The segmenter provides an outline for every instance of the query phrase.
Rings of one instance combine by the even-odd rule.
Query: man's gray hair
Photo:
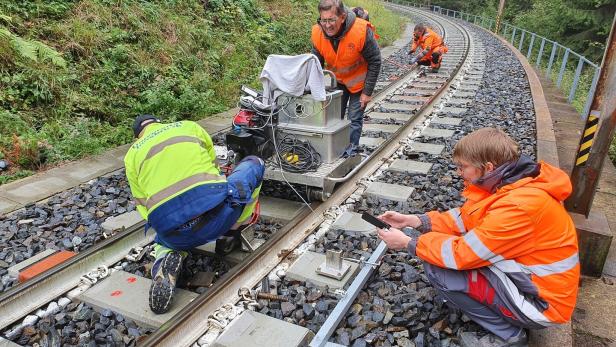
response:
[[[318,7],[319,12],[332,10],[331,9],[336,7],[336,11],[337,15],[342,15],[346,12],[342,0],[320,0]]]

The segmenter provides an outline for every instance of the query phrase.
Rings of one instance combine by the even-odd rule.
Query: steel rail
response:
[[[348,184],[336,192],[327,203],[313,204],[315,212],[306,218],[310,211],[306,209],[242,263],[223,276],[207,293],[197,298],[142,343],[146,345],[157,345],[161,344],[178,345],[178,341],[174,340],[169,334],[182,335],[181,341],[194,341],[204,333],[205,329],[186,334],[186,328],[190,330],[207,320],[208,315],[223,304],[235,300],[238,288],[248,283],[255,283],[263,277],[289,253],[290,247],[285,245],[296,247],[324,220],[323,213],[331,206],[341,204],[356,188],[356,184]],[[143,235],[143,221],[124,231],[78,254],[74,257],[35,277],[27,282],[0,294],[0,330],[5,328],[31,312],[78,286],[82,275],[102,264],[112,264],[123,259],[133,247],[144,246],[153,241],[153,234]],[[407,135],[400,129],[375,152],[390,156],[399,146],[398,141]],[[412,72],[417,69],[412,69],[397,81],[381,91],[376,95],[383,95],[394,90],[410,79]],[[377,169],[381,164],[381,160],[370,160],[371,165],[355,171],[354,176],[363,176]],[[401,128],[408,129],[417,122],[409,121]],[[414,120],[424,110],[423,106],[416,114]],[[183,330],[176,330],[178,325],[187,327]],[[256,267],[260,271],[246,271]],[[237,288],[230,288],[235,283]]]
[[[365,265],[364,265],[334,309],[330,314],[310,343],[309,347],[322,347],[326,346],[331,336],[337,328],[340,322],[344,317],[366,283],[377,267],[368,264],[375,264],[384,256],[388,249],[385,243],[381,241]],[[453,21],[447,20],[453,27],[458,29],[464,36],[466,43],[464,55],[461,61],[466,61],[472,45],[468,31]],[[463,63],[452,72],[452,76],[448,81],[435,96],[441,94],[451,82],[460,72]],[[397,9],[405,11],[404,7]],[[421,14],[427,17],[431,17],[429,15]]]
[[[208,327],[206,323],[209,316],[226,303],[234,303],[238,301],[237,293],[240,287],[254,286],[283,260],[291,251],[299,246],[325,219],[324,214],[330,208],[341,204],[357,189],[359,178],[368,176],[378,170],[382,164],[383,160],[374,156],[352,176],[353,180],[339,187],[334,192],[327,201],[315,204],[313,214],[306,210],[291,224],[286,225],[284,229],[279,231],[254,253],[249,256],[242,264],[223,276],[208,292],[201,295],[186,306],[160,328],[140,342],[140,346],[187,346],[192,344],[207,331]],[[408,121],[375,151],[381,154],[381,158],[389,158],[399,149],[401,141],[405,139],[422,120],[423,116],[430,113],[434,105],[443,95],[453,78],[449,78],[428,104],[426,104]],[[463,63],[454,70],[453,75],[458,74]],[[396,89],[386,88],[391,91]],[[468,47],[465,57],[468,55]]]
[[[0,329],[3,329],[70,290],[78,286],[82,275],[103,264],[112,264],[124,258],[133,247],[144,246],[153,241],[154,237],[153,233],[143,234],[143,221],[111,237],[78,254],[64,262],[38,275],[31,279],[0,294]]]
[[[36,276],[27,282],[18,285],[0,294],[0,330],[5,329],[23,317],[78,286],[82,275],[101,265],[110,265],[124,258],[133,247],[147,245],[153,241],[154,236],[151,232],[146,236],[143,232],[144,220],[107,239],[96,244],[64,262]],[[217,130],[213,135],[220,134],[229,128]]]
[[[419,66],[415,65],[400,78],[393,82],[373,96],[373,98],[370,103],[366,108],[366,112],[373,110],[375,105],[385,100],[390,95],[383,91],[394,91],[403,86],[410,79],[419,75],[412,75],[420,70]],[[326,180],[330,182],[339,183],[345,182],[361,169],[370,158],[378,154],[378,150],[375,150],[355,168],[344,176],[337,178],[327,178]],[[443,34],[443,39],[445,39],[445,29],[441,24],[437,22],[440,27]],[[424,103],[429,104],[434,96]],[[421,108],[416,112],[417,113],[421,112]],[[451,81],[450,77],[447,81]],[[396,130],[400,131],[401,129]]]

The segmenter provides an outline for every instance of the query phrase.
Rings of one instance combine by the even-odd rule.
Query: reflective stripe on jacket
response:
[[[142,136],[131,146],[124,159],[127,178],[139,212],[158,233],[172,230],[221,203],[228,195],[225,175],[220,174],[215,162],[216,156],[210,136],[196,122],[182,121],[168,124],[155,123],[147,126]]]
[[[422,216],[425,226],[431,231],[420,236],[417,240],[415,251],[418,257],[430,263],[441,267],[460,270],[487,268],[496,275],[512,300],[528,318],[544,326],[568,321],[575,307],[580,269],[578,258],[578,247],[576,231],[572,220],[561,203],[571,192],[571,184],[568,176],[562,170],[540,161],[540,174],[535,177],[527,177],[500,188],[493,195],[470,184],[462,194],[468,199],[463,206],[442,213],[430,212]]]
[[[335,51],[330,40],[327,39],[321,27],[317,24],[312,27],[311,39],[314,47],[321,55],[324,59],[325,63],[325,68],[332,71],[335,75],[338,82],[344,85],[352,93],[360,92],[364,87],[364,83],[368,69],[368,65],[362,55],[362,51],[364,47],[368,26],[375,32],[375,28],[367,21],[360,18],[356,18],[352,26],[340,40],[337,51]]]
[[[433,52],[437,51],[443,54],[447,52],[448,50],[441,36],[430,28],[426,28],[426,32],[417,40],[414,39],[412,43],[411,50],[413,53],[418,47],[428,52],[422,57],[430,57]]]

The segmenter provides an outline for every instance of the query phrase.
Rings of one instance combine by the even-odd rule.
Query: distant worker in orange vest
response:
[[[370,21],[369,16],[369,11],[361,7],[356,7],[352,8],[352,10],[356,15],[358,19],[359,18],[363,19],[367,21]]]
[[[374,26],[364,19],[357,18],[354,12],[346,9],[341,0],[321,0],[318,6],[320,16],[317,24],[312,27],[311,39],[313,46],[312,53],[317,56],[325,68],[334,72],[337,80],[339,89],[343,90],[342,101],[341,118],[344,118],[348,102],[348,118],[351,122],[350,144],[345,151],[345,155],[355,155],[358,151],[359,141],[362,129],[364,110],[371,98],[380,72],[381,62],[380,50],[376,41],[375,30]]]
[[[437,72],[440,68],[443,55],[448,51],[448,49],[441,36],[434,31],[423,24],[417,24],[414,28],[414,37],[409,54],[413,55],[410,62],[412,64],[416,64],[426,66],[431,66],[433,72]]]
[[[518,151],[518,144],[502,131],[494,128],[482,128],[464,137],[456,145],[453,152],[453,160],[466,185],[462,195],[467,199],[461,207],[442,212],[433,211],[418,215],[407,215],[389,211],[378,217],[392,226],[389,230],[378,229],[379,236],[392,250],[406,249],[408,253],[423,260],[425,274],[435,289],[446,300],[491,333],[480,338],[474,333],[463,333],[461,337],[467,346],[526,346],[527,336],[525,329],[538,329],[567,322],[571,318],[576,302],[580,272],[576,231],[572,220],[562,204],[572,191],[570,179],[565,172],[544,162],[537,163]],[[399,230],[411,226],[422,233],[417,237],[411,237]]]

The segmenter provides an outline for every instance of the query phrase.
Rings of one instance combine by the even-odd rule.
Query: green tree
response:
[[[514,24],[521,27],[552,39],[595,62],[600,63],[616,8],[616,0],[533,0],[532,9],[516,17]]]
[[[506,0],[504,21],[556,41],[595,62],[600,62],[604,49],[616,8],[616,0]],[[450,0],[443,0],[439,1],[432,1],[432,4],[451,9],[494,18],[496,14],[499,0],[482,0],[472,1]]]

